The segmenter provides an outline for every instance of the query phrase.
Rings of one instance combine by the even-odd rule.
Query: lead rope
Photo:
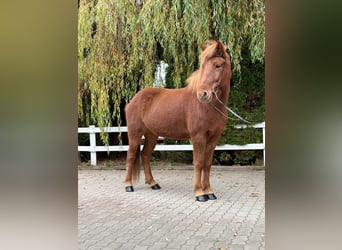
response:
[[[242,121],[248,124],[250,124],[252,123],[248,121],[243,118],[236,113],[231,109],[224,104],[218,97],[216,92],[217,91],[213,89],[212,91],[214,94],[218,102],[225,108],[235,116],[241,120]],[[220,113],[225,117],[228,118],[228,116],[226,115],[214,105],[211,103],[210,102],[211,106],[212,106]]]

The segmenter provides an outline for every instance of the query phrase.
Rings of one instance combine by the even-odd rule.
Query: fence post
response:
[[[96,140],[95,127],[94,125],[90,125],[89,128],[90,145],[90,152],[91,164],[92,166],[96,166],[97,162],[96,151]]]
[[[266,155],[265,154],[265,124],[264,122],[264,127],[262,128],[263,134],[263,149],[264,147],[263,152],[263,166],[265,166]]]

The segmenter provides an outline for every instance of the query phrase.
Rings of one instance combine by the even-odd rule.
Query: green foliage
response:
[[[157,62],[162,59],[169,64],[166,80],[167,87],[172,88],[184,87],[185,80],[198,66],[198,56],[200,52],[200,45],[209,39],[218,39],[227,44],[232,57],[233,73],[237,78],[240,85],[236,85],[232,90],[232,94],[240,95],[239,88],[243,88],[245,79],[244,67],[241,63],[244,58],[243,50],[252,63],[263,63],[265,51],[264,33],[265,11],[264,0],[228,0],[224,1],[204,0],[189,1],[179,0],[149,0],[141,1],[143,5],[138,7],[135,0],[79,0],[78,42],[78,88],[79,126],[86,126],[93,124],[102,128],[106,126],[119,125],[123,123],[123,107],[135,94],[138,90],[153,85]],[[105,143],[108,139],[102,132],[101,137]],[[259,96],[259,88],[255,86],[255,93]],[[262,118],[257,115],[251,120]]]
[[[220,154],[219,152],[218,160],[222,163],[226,164],[227,165],[232,165],[233,163],[233,159],[232,154],[231,154],[227,152],[221,152]]]
[[[253,62],[252,56],[247,52],[249,51],[248,47],[243,47],[242,53],[243,59],[241,62],[241,76],[237,75],[233,75],[231,90],[228,105],[231,108],[241,116],[254,124],[265,121],[265,70],[263,62]],[[262,135],[262,130],[249,127],[242,129],[237,129],[233,126],[243,123],[231,114],[229,114],[229,119],[226,127],[220,139],[219,144],[229,144],[242,145],[250,143],[261,143],[263,138]],[[246,151],[237,151],[223,154],[219,152],[218,157],[220,162],[225,163],[229,162],[229,165],[234,164],[249,164],[254,163],[259,152],[252,150]]]
[[[262,143],[262,130],[260,129],[251,128],[251,127],[243,129],[239,129],[233,128],[229,123],[226,127],[219,144],[227,144],[242,145],[250,143]]]

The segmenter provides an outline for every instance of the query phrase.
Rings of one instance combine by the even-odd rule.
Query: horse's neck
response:
[[[230,83],[229,81],[225,83],[224,84],[221,89],[221,93],[219,93],[219,96],[220,100],[226,104],[227,104],[230,90]]]
[[[227,104],[229,96],[230,90],[230,83],[231,75],[230,70],[226,69],[227,70],[223,73],[225,74],[224,80],[225,79],[223,83],[222,84],[221,90],[222,90],[219,96],[219,97],[223,103]]]

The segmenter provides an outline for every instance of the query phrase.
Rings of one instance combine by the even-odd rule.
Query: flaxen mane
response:
[[[197,70],[191,74],[190,77],[188,77],[186,81],[187,85],[187,88],[193,93],[195,93],[197,90],[200,80],[200,70]]]

